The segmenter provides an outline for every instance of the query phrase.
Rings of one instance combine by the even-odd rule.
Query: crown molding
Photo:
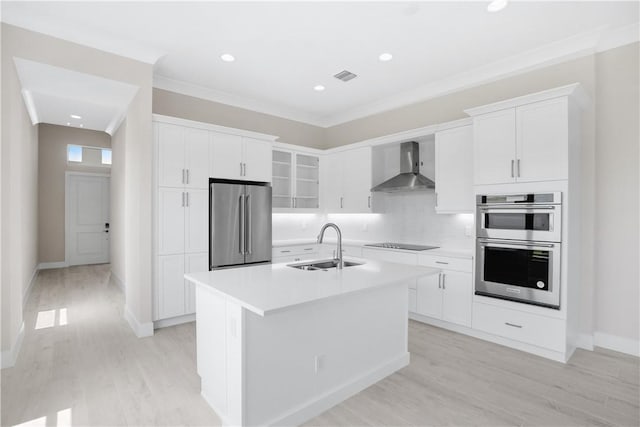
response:
[[[320,127],[324,127],[322,122],[314,115],[291,109],[272,103],[248,98],[222,91],[173,79],[159,75],[154,75],[153,80],[153,87],[214,102],[232,106],[299,122],[301,122]]]
[[[164,123],[211,131],[236,135],[245,137],[271,141],[275,141],[279,136],[272,135],[246,130],[234,128],[208,123],[175,117],[157,114],[153,113],[152,116],[152,121],[157,122]]]

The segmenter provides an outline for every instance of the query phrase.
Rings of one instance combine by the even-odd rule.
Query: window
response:
[[[82,165],[98,167],[110,167],[112,163],[112,150],[108,148],[92,147],[87,146],[71,145],[71,144],[67,146],[67,160],[68,162]]]

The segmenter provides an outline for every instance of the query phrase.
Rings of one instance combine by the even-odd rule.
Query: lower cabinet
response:
[[[154,320],[161,320],[194,313],[195,311],[195,290],[193,284],[185,281],[184,276],[185,273],[208,270],[208,252],[203,253],[168,255],[158,256],[157,278],[156,282],[157,286],[156,293],[157,295],[156,308]]]
[[[416,291],[416,313],[453,323],[469,327],[471,326],[472,292],[472,277],[471,273],[443,270],[440,274],[418,279]]]
[[[418,278],[416,288],[416,306],[414,312],[426,316],[471,328],[472,298],[473,293],[472,268],[472,261],[468,259],[453,258],[427,255],[419,255],[417,264],[443,269],[438,275]]]

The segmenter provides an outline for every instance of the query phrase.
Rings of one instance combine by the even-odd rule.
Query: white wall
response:
[[[118,285],[124,286],[125,270],[125,253],[124,248],[125,230],[125,208],[124,204],[125,186],[125,165],[126,159],[125,155],[126,119],[113,135],[111,139],[112,154],[110,208],[110,250],[111,270]]]

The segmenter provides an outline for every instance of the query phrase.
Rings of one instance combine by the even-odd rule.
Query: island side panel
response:
[[[246,425],[300,424],[408,364],[409,356],[407,349],[408,305],[408,288],[400,284],[347,295],[301,306],[263,317],[245,311],[245,407]]]
[[[196,331],[197,371],[201,378],[201,394],[207,402],[221,419],[223,425],[242,425],[242,419],[242,317],[242,310],[238,305],[227,302],[225,297],[200,285],[196,285]]]

